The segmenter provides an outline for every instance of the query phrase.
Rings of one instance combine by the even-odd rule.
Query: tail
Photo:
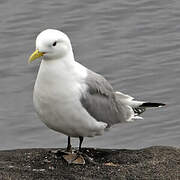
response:
[[[135,115],[139,115],[143,113],[146,109],[147,108],[151,108],[162,107],[166,105],[167,104],[161,103],[155,103],[149,102],[145,102],[140,105],[136,107],[132,107],[135,114]]]
[[[145,108],[161,107],[165,106],[167,104],[161,103],[156,103],[150,102],[138,101],[134,100],[134,98],[128,95],[124,94],[120,92],[115,92],[116,96],[121,102],[122,103],[126,105],[132,109],[134,113],[133,117],[131,118],[134,119],[144,119],[138,115],[142,114],[145,110],[147,109]]]
[[[155,107],[162,107],[166,105],[167,104],[161,103],[154,103],[148,102],[144,102],[143,104],[138,107],[142,107],[146,108]]]

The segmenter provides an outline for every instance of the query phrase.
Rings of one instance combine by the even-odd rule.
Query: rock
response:
[[[0,179],[24,180],[26,179],[30,180],[39,179],[45,180],[66,179],[72,179],[70,180],[83,179],[87,180],[94,179],[122,179],[133,180],[140,179],[147,180],[151,179],[166,180],[164,179],[176,180],[180,179],[180,149],[172,147],[158,146],[137,150],[117,149],[104,149],[84,148],[82,152],[90,157],[90,160],[86,160],[86,165],[73,165],[75,164],[68,165],[61,157],[51,152],[57,149],[26,149],[14,150],[0,151]]]

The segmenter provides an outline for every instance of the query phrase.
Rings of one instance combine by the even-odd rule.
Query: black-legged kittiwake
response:
[[[80,139],[79,150],[81,150],[81,145],[84,137],[91,137],[100,135],[108,128],[112,125],[125,122],[134,121],[134,119],[140,118],[139,116],[147,107],[159,107],[165,105],[162,103],[154,103],[141,101],[137,101],[132,97],[123,93],[114,90],[108,81],[102,76],[88,69],[76,61],[75,62],[73,51],[70,40],[66,34],[60,31],[53,29],[48,29],[43,31],[37,36],[36,43],[36,51],[30,56],[29,61],[30,62],[42,56],[42,58],[34,89],[33,100],[36,111],[42,121],[50,128],[56,131],[64,134],[68,136],[68,144],[67,151],[71,149],[70,137],[77,137]]]

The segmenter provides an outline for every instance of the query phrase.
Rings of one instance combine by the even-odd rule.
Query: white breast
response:
[[[34,89],[34,94],[33,99],[35,108],[40,118],[48,127],[52,129],[70,136],[76,137],[81,136],[92,136],[96,135],[101,134],[107,124],[101,122],[97,122],[94,118],[89,115],[87,111],[83,108],[79,100],[81,95],[86,89],[86,85],[84,81],[87,75],[86,68],[75,61],[70,64],[60,60],[56,62],[46,61],[42,61],[37,78]]]

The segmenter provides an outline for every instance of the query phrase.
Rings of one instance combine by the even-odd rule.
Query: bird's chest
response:
[[[45,77],[41,75],[43,77],[38,77],[38,78],[35,84],[34,91],[34,103],[36,108],[36,105],[39,109],[43,109],[43,111],[48,112],[53,109],[53,111],[58,110],[58,111],[63,113],[65,109],[69,108],[70,105],[75,103],[79,100],[81,95],[81,91],[83,91],[82,86],[79,82],[74,79],[73,75],[68,74],[68,77],[65,73],[63,76],[58,76],[57,78],[57,73],[55,76],[51,75],[51,77]]]
[[[74,127],[71,127],[73,123],[71,121],[74,119],[80,119],[77,117],[81,108],[80,98],[82,93],[86,87],[81,83],[78,81],[74,79],[73,75],[71,76],[66,77],[64,73],[64,76],[55,76],[52,75],[48,77],[41,76],[44,75],[42,74],[37,79],[36,83],[35,83],[33,99],[35,108],[42,121],[49,127],[53,129],[58,131],[63,132],[64,129],[69,129],[71,132]]]
[[[82,78],[78,75],[74,69],[70,69],[67,67],[62,68],[57,70],[57,69],[56,65],[55,67],[51,65],[46,65],[42,64],[39,71],[36,81],[34,89],[34,94],[35,96],[39,96],[44,102],[52,102],[56,101],[61,102],[65,102],[73,99],[80,95],[80,94],[82,90],[83,82]]]

